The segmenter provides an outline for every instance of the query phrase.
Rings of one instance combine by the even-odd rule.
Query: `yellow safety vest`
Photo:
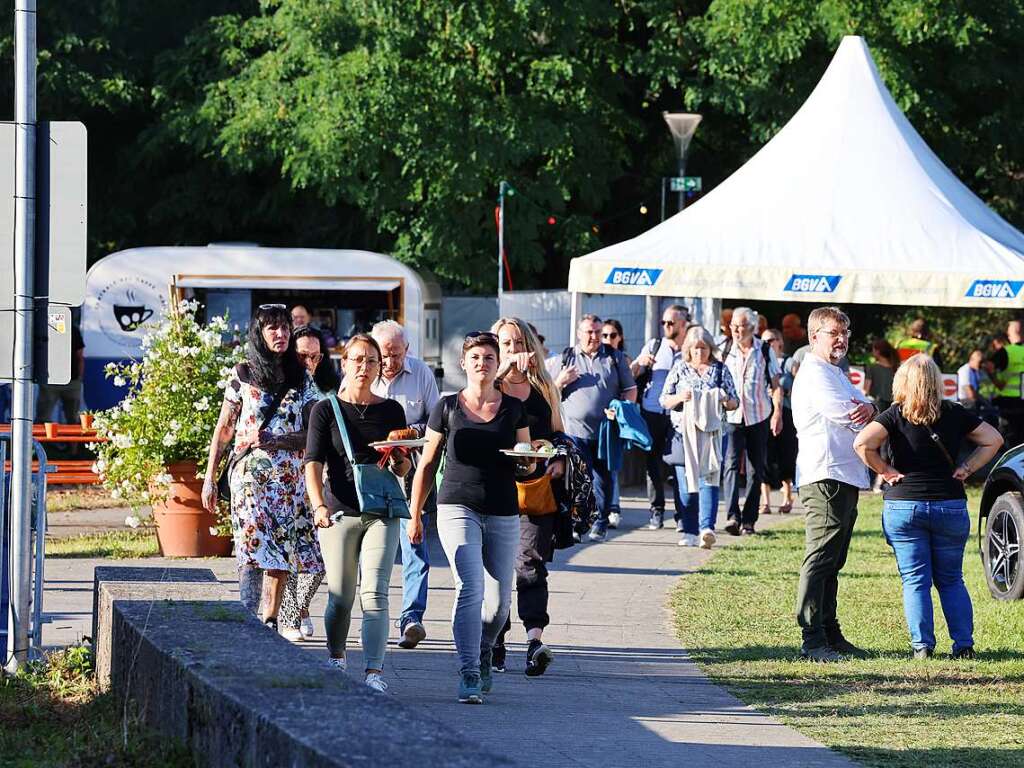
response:
[[[1008,357],[1008,367],[996,375],[1005,381],[1005,385],[996,392],[996,397],[1021,398],[1021,377],[1024,372],[1024,346],[1018,345],[1006,345],[1005,350]]]
[[[908,338],[900,341],[896,346],[900,361],[902,362],[917,354],[923,353],[931,357],[936,345],[929,341],[923,339],[913,338]]]

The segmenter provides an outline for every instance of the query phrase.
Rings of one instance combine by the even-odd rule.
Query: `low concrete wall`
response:
[[[412,759],[417,765],[463,767],[510,765],[506,758],[489,753],[439,723],[409,709],[393,697],[372,692],[348,676],[326,668],[325,659],[299,649],[265,627],[227,594],[225,586],[207,581],[173,582],[157,567],[150,580],[133,568],[122,582],[117,568],[96,573],[96,625],[109,627],[109,653],[97,647],[97,667],[104,657],[111,689],[128,699],[131,709],[145,723],[187,744],[202,764],[213,766],[370,766],[405,765]],[[455,674],[443,683],[454,688]]]

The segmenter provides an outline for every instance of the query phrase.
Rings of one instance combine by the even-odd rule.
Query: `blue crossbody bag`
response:
[[[332,394],[329,398],[349,462],[352,468],[354,481],[361,513],[390,518],[411,518],[409,507],[401,484],[396,476],[389,470],[380,468],[376,463],[364,464],[356,464],[349,436],[336,395]]]

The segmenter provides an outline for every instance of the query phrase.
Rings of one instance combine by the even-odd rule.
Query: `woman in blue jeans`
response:
[[[930,357],[919,353],[900,365],[893,382],[893,405],[882,413],[857,436],[854,446],[863,461],[889,484],[884,492],[883,531],[894,552],[903,584],[904,609],[915,659],[932,657],[936,643],[931,594],[932,584],[936,587],[953,644],[952,658],[974,658],[973,609],[962,575],[963,554],[971,527],[963,481],[995,455],[1003,441],[998,432],[958,404],[942,399],[943,386],[939,368]],[[955,462],[964,439],[977,446],[959,467]],[[882,459],[881,448],[888,439],[890,460]]]
[[[722,453],[721,430],[722,409],[733,410],[740,404],[729,368],[713,357],[714,343],[710,333],[701,326],[693,326],[687,332],[682,344],[680,357],[669,371],[659,401],[669,412],[675,435],[669,435],[673,439],[681,438],[691,446],[687,466],[675,466],[676,482],[673,493],[677,510],[681,512],[683,529],[678,545],[711,548],[717,539],[714,530],[717,514]]]
[[[531,440],[524,402],[495,387],[500,355],[498,336],[489,332],[474,332],[465,338],[460,364],[467,376],[467,386],[459,393],[442,398],[428,418],[423,458],[413,479],[411,517],[407,529],[410,542],[417,545],[423,538],[422,511],[443,452],[445,464],[437,499],[437,528],[441,543],[454,574],[455,596],[452,625],[460,665],[459,702],[479,704],[492,687],[492,652],[495,641],[508,617],[515,574],[515,557],[520,538],[520,520],[515,474],[517,460],[500,452]],[[530,459],[525,463],[531,472],[536,464]]]

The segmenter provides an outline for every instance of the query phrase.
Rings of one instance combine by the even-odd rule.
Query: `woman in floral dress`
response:
[[[230,475],[232,525],[240,572],[256,567],[264,573],[260,614],[263,621],[276,630],[278,612],[285,583],[290,572],[323,573],[323,563],[306,497],[301,453],[305,446],[304,406],[317,400],[317,392],[295,354],[290,317],[283,305],[261,305],[253,316],[248,333],[247,361],[235,367],[228,378],[220,416],[211,444],[203,496],[204,507],[213,512],[217,505],[216,470],[230,445],[233,464]]]

